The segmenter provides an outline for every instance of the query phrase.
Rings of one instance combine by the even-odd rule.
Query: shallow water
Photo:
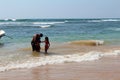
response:
[[[30,68],[40,66],[54,64],[66,63],[75,62],[81,62],[88,61],[88,62],[101,59],[102,57],[109,56],[119,56],[120,54],[120,48],[118,47],[109,47],[105,46],[107,47],[101,46],[85,46],[73,44],[68,44],[70,43],[64,44],[66,43],[59,45],[57,45],[57,43],[55,48],[55,42],[54,44],[53,42],[54,46],[52,44],[51,47],[48,51],[48,54],[44,54],[44,48],[43,46],[40,53],[38,52],[32,52],[32,50],[30,46],[31,45],[24,44],[20,46],[17,45],[15,46],[3,48],[6,50],[3,50],[0,54],[0,72],[9,71],[9,70],[25,68],[29,69]]]
[[[119,46],[120,40],[120,36],[119,38],[120,32],[120,19],[18,19],[14,20],[11,19],[7,20],[0,20],[0,29],[4,30],[8,36],[12,37],[12,39],[9,38],[5,36],[0,39],[0,71],[5,71],[13,69],[26,68],[30,68],[43,65],[50,64],[55,64],[69,62],[79,62],[86,61],[97,60],[107,55],[108,56],[119,55],[120,52],[119,49],[115,49],[110,52],[110,48],[107,52],[102,52],[103,48],[99,50],[99,48],[100,47],[96,48],[95,44],[94,47],[89,45],[93,44],[90,41],[88,44],[88,41],[94,40],[99,42],[103,41],[104,43],[100,46],[105,45],[115,45]],[[46,56],[44,53],[44,44],[41,44],[42,48],[41,53],[33,53],[31,49],[31,44],[30,44],[32,37],[32,36],[37,33],[44,33],[44,37],[40,40],[44,40],[45,35],[46,36],[50,37],[51,47],[49,51],[49,55]],[[65,47],[65,45],[75,41],[81,41],[80,40],[84,42],[77,42],[77,45],[69,45]],[[77,47],[78,43],[79,43],[79,45],[83,44],[87,44],[88,45],[83,48],[81,48]],[[90,48],[88,52],[86,48]]]
[[[1,76],[0,77],[1,80],[29,80],[27,79],[32,80],[41,80],[39,79],[46,80],[82,80],[80,79],[85,80],[119,80],[120,78],[120,67],[119,69],[120,65],[119,63],[120,61],[120,57],[116,56],[111,56],[113,57],[104,57],[99,60],[87,62],[88,61],[77,63],[72,63],[74,62],[70,63],[60,64],[50,65],[42,66],[34,68],[28,69],[24,69],[14,70],[6,72],[0,73]]]

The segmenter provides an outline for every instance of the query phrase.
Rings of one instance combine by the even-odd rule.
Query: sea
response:
[[[104,56],[109,55],[116,55],[120,54],[120,51],[118,50],[113,52],[109,54],[105,54],[98,52],[94,52],[92,51],[87,53],[83,55],[79,55],[79,53],[75,53],[67,55],[49,55],[47,56],[43,55],[38,57],[34,57],[32,54],[31,45],[31,41],[34,34],[44,33],[43,34],[44,36],[40,39],[44,41],[44,37],[46,36],[48,36],[50,40],[50,43],[56,44],[57,42],[57,45],[74,41],[87,40],[95,40],[104,41],[104,45],[113,45],[120,46],[120,19],[118,18],[93,18],[89,19],[85,18],[87,19],[0,19],[0,30],[4,30],[6,32],[5,35],[7,36],[2,36],[4,37],[0,38],[0,72],[8,71],[11,70],[16,69],[29,68],[46,65],[49,64],[56,64],[68,62],[79,62],[86,61],[97,60]]]

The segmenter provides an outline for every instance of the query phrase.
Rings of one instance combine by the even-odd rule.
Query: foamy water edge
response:
[[[5,66],[0,67],[0,72],[2,72],[15,69],[22,69],[26,68],[27,69],[31,68],[45,65],[50,64],[58,64],[62,63],[75,62],[91,61],[98,60],[103,57],[108,56],[116,56],[120,55],[120,50],[115,50],[111,52],[104,52],[106,53],[94,51],[89,52],[86,54],[82,55],[79,53],[74,54],[70,55],[49,55],[51,56],[47,55],[49,56],[37,57],[37,58],[26,61],[23,63],[18,63],[20,62],[14,63],[12,63]]]

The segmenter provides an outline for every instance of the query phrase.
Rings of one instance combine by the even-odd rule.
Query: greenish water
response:
[[[120,19],[115,19],[115,18],[113,19],[16,19],[0,20],[0,29],[5,31],[7,35],[13,38],[13,39],[6,37],[5,36],[0,39],[0,71],[2,71],[19,68],[27,68],[31,66],[31,67],[38,66],[46,64],[49,64],[48,60],[52,61],[50,62],[55,62],[56,58],[57,57],[58,57],[59,60],[59,56],[54,56],[52,60],[51,57],[49,57],[45,58],[45,57],[36,58],[31,56],[31,52],[33,51],[26,52],[28,51],[21,51],[20,52],[21,48],[26,48],[31,47],[30,43],[33,35],[37,33],[43,33],[44,35],[45,36],[40,40],[44,40],[44,37],[47,36],[49,37],[51,43],[52,42],[56,42],[58,43],[67,42],[79,40],[101,40],[105,41],[105,45],[120,45]],[[80,59],[82,57],[77,58],[78,54],[76,57],[76,59]],[[89,56],[93,56],[92,53],[91,55],[87,55]],[[72,56],[71,54],[71,58],[72,60]],[[60,63],[59,61],[58,59],[58,63]],[[96,59],[95,57],[93,60]],[[73,60],[70,61],[74,61],[74,58]],[[65,57],[63,56],[62,56],[63,58]],[[45,60],[46,62],[43,61]],[[43,63],[38,63],[41,62]],[[44,60],[41,60],[42,59]]]
[[[18,19],[14,20],[10,19],[11,20],[0,20],[0,29],[4,30],[6,33],[8,35],[12,37],[13,37],[13,39],[9,39],[6,37],[2,38],[1,42],[6,43],[23,43],[30,42],[31,39],[34,34],[38,33],[42,33],[50,38],[52,42],[64,42],[78,40],[90,40],[92,39],[103,40],[110,43],[118,44],[119,40],[120,42],[120,36],[119,38],[120,32],[120,19]]]

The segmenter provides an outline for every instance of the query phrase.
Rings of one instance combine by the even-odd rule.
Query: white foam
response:
[[[9,25],[7,26],[12,25],[20,25],[24,23],[22,22],[0,22],[0,25]]]
[[[87,22],[115,22],[120,21],[120,19],[104,19],[100,20],[90,20]]]
[[[15,19],[11,19],[9,20],[16,21],[16,19]]]
[[[47,28],[51,26],[52,25],[42,25],[39,27],[43,28]]]
[[[69,43],[77,44],[82,45],[80,44],[85,45],[89,45],[93,46],[93,43],[95,47],[96,46],[103,45],[104,43],[104,41],[102,40],[78,40],[80,41],[76,41],[68,42]]]
[[[115,51],[104,53],[102,52],[92,51],[86,54],[82,55],[79,53],[74,54],[70,55],[52,55],[40,57],[34,58],[30,58],[29,60],[25,61],[22,63],[18,61],[14,62],[10,62],[12,63],[5,65],[7,66],[1,66],[0,68],[0,72],[6,71],[14,69],[29,68],[40,66],[48,64],[56,64],[70,62],[78,62],[87,61],[91,61],[98,60],[104,56],[115,56],[120,55],[120,50],[115,50]]]
[[[108,21],[113,22],[120,21],[119,19],[103,19],[105,20],[101,20],[107,22]]]
[[[10,21],[8,20],[12,21],[16,21],[16,19],[3,19],[6,21]]]
[[[105,44],[104,43],[104,41],[102,40],[93,40],[91,41],[96,42],[96,46],[101,45]]]
[[[64,23],[66,22],[34,22],[33,24],[38,25],[42,24],[40,25],[48,25],[46,24],[50,25],[57,24]]]

